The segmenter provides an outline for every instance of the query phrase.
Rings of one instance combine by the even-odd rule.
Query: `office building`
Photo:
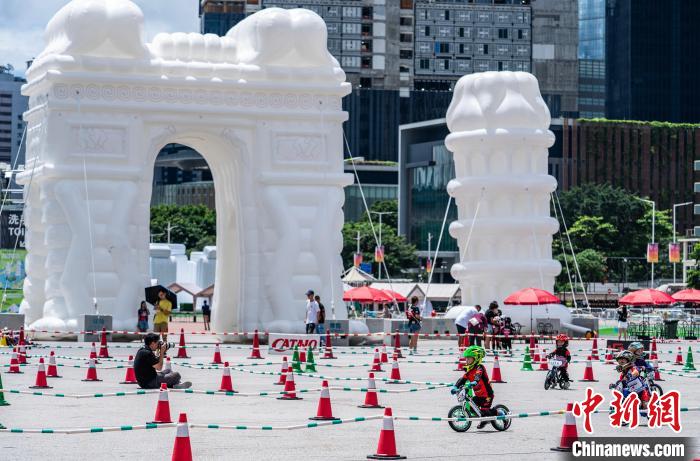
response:
[[[23,114],[28,108],[28,98],[21,94],[21,86],[27,81],[12,74],[13,68],[6,66],[0,66],[0,163],[5,163],[11,166],[24,164],[25,144],[21,141],[25,126],[23,119]]]
[[[579,0],[579,45],[578,49],[579,65],[579,98],[578,102],[579,116],[583,118],[601,118],[605,117],[606,84],[605,59],[606,37],[605,33],[606,27],[606,0]]]

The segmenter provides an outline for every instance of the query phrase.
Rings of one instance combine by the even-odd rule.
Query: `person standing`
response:
[[[626,305],[619,305],[617,310],[618,322],[618,341],[624,336],[624,340],[627,341],[628,339],[628,332],[627,334],[628,326],[628,309]]]
[[[154,328],[154,332],[160,333],[164,342],[167,342],[168,328],[169,317],[172,310],[172,303],[166,298],[166,294],[164,290],[160,290],[158,293],[158,300],[155,305]]]
[[[409,354],[412,355],[417,353],[417,347],[418,337],[421,327],[421,321],[422,319],[420,313],[419,300],[417,296],[413,296],[411,299],[411,305],[407,308],[406,313],[408,320],[408,327],[411,334],[409,341]]]
[[[318,304],[315,299],[314,290],[308,290],[306,293],[307,298],[306,315],[306,334],[311,334],[315,333],[316,323],[318,320],[318,316],[320,309]]]
[[[211,308],[207,301],[208,300],[204,300],[202,307],[202,313],[205,331],[210,330],[210,322]]]
[[[485,349],[489,349],[490,343],[492,339],[494,350],[497,342],[494,335],[498,329],[500,320],[502,314],[496,301],[492,301],[489,306],[489,308],[485,315],[487,323],[486,328],[485,345]]]
[[[323,335],[325,332],[325,307],[321,301],[320,295],[315,295],[314,299],[319,307],[319,311],[317,316],[316,331],[319,335]],[[325,346],[325,338],[322,336],[320,339],[320,344]]]
[[[137,314],[138,316],[137,328],[139,332],[147,332],[148,328],[148,319],[150,312],[145,301],[142,301],[139,309]]]
[[[460,313],[456,318],[454,322],[458,333],[458,347],[462,347],[470,343],[468,338],[469,337],[465,335],[470,325],[470,321],[478,312],[475,307],[469,306]]]
[[[478,304],[474,306],[477,312],[472,318],[469,322],[469,327],[468,331],[470,335],[473,340],[472,345],[476,345],[481,346],[484,333],[487,322],[485,315],[482,311],[482,307]]]

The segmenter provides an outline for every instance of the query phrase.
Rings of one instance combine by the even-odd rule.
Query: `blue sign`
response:
[[[370,263],[361,263],[360,266],[360,270],[361,270],[366,273],[371,274],[372,270],[372,264]]]

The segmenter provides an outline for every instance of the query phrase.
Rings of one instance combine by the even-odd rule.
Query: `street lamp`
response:
[[[381,249],[382,243],[382,216],[386,214],[395,214],[395,212],[386,212],[368,211],[372,214],[376,214],[379,215],[379,226],[378,245]],[[378,265],[378,280],[381,280],[381,269],[382,265],[381,261]]]
[[[673,206],[673,242],[675,245],[676,241],[676,208],[678,207],[690,205],[694,202],[683,202],[685,203],[681,203],[675,204]],[[675,285],[676,281],[676,264],[674,261],[673,266],[673,282]]]
[[[646,203],[650,203],[652,206],[652,227],[651,244],[655,243],[655,202],[652,200],[645,199],[638,197],[633,197],[638,200]],[[654,261],[651,264],[651,284],[650,288],[653,288],[654,284]]]

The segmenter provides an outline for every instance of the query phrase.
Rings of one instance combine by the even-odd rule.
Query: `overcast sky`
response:
[[[0,64],[10,63],[16,68],[15,74],[23,75],[26,67],[25,61],[39,54],[44,47],[43,34],[46,25],[51,18],[63,5],[67,4],[70,0],[0,0]],[[164,32],[199,32],[198,5],[199,0],[132,0],[144,11],[146,39],[150,42],[157,33]]]

